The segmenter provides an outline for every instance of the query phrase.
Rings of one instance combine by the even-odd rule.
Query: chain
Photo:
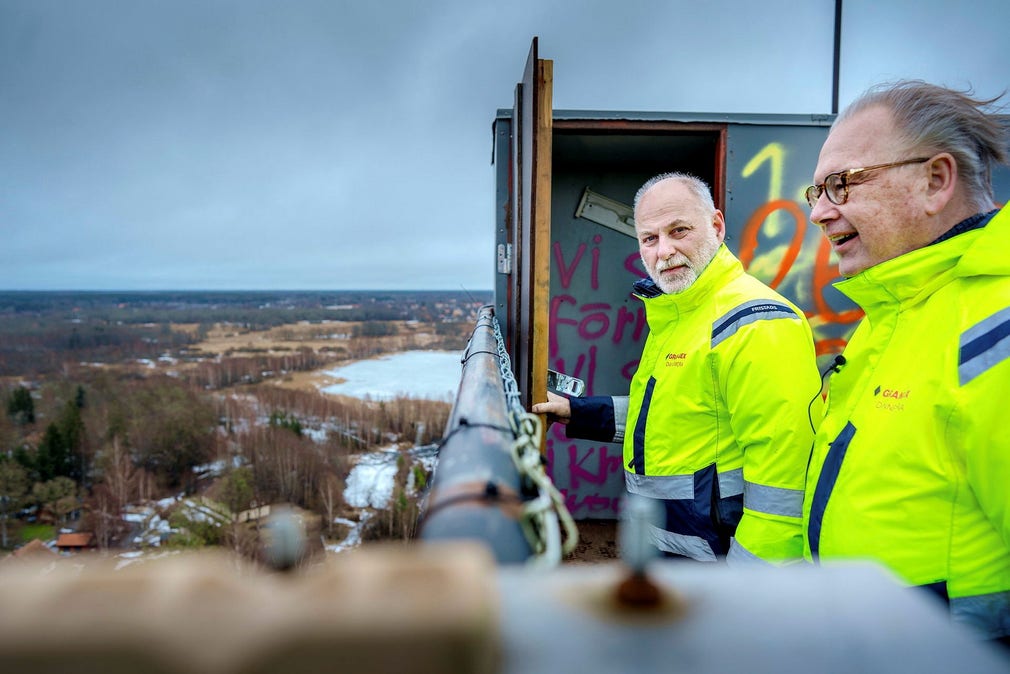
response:
[[[578,530],[560,492],[546,474],[539,447],[542,428],[541,417],[526,412],[522,405],[518,385],[512,371],[511,362],[496,318],[491,318],[498,351],[499,363],[509,418],[515,438],[511,448],[513,460],[523,481],[536,487],[538,497],[524,503],[521,522],[523,530],[534,552],[531,565],[554,565],[574,550],[578,542]],[[563,543],[558,524],[559,520],[565,530]]]

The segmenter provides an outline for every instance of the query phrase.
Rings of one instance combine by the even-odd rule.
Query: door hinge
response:
[[[497,247],[497,269],[498,273],[506,274],[510,274],[512,269],[512,244],[500,243]]]

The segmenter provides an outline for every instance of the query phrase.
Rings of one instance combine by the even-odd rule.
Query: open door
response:
[[[590,395],[625,395],[648,330],[640,304],[630,293],[632,282],[643,275],[629,206],[636,190],[649,177],[667,170],[687,170],[706,179],[715,187],[717,205],[721,205],[724,181],[725,125],[650,119],[588,117],[552,110],[553,62],[538,57],[538,39],[533,39],[522,82],[516,86],[513,109],[499,111],[494,127],[498,217],[496,295],[496,314],[504,336],[524,408],[546,399],[548,367],[583,379]],[[568,439],[561,424],[546,430],[542,445],[551,478],[565,496],[569,511],[578,519],[617,519],[624,485],[620,445]]]
[[[552,106],[553,61],[538,59],[538,39],[534,36],[521,83],[516,86],[511,135],[513,202],[509,248],[511,252],[508,327],[503,331],[508,337],[508,347],[523,406],[528,410],[534,400],[545,400],[547,360],[547,325],[550,278],[549,259],[551,202]]]

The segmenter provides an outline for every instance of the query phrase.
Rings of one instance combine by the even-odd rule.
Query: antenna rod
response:
[[[842,10],[842,0],[835,0],[834,37],[833,71],[832,114],[837,115],[838,111],[839,91],[840,53]]]

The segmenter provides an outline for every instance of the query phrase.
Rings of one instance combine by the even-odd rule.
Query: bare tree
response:
[[[103,550],[109,548],[113,538],[119,531],[122,522],[120,515],[122,503],[117,500],[106,484],[97,484],[94,488],[88,504],[88,516],[90,527],[94,533],[98,546]]]
[[[342,495],[345,485],[345,480],[340,478],[333,473],[328,472],[318,486],[320,501],[326,513],[327,525],[327,536],[331,536],[338,505],[344,502]]]
[[[139,471],[126,451],[122,449],[118,437],[114,437],[111,447],[103,457],[102,466],[104,482],[115,501],[121,505],[129,502],[136,492],[139,475]]]

